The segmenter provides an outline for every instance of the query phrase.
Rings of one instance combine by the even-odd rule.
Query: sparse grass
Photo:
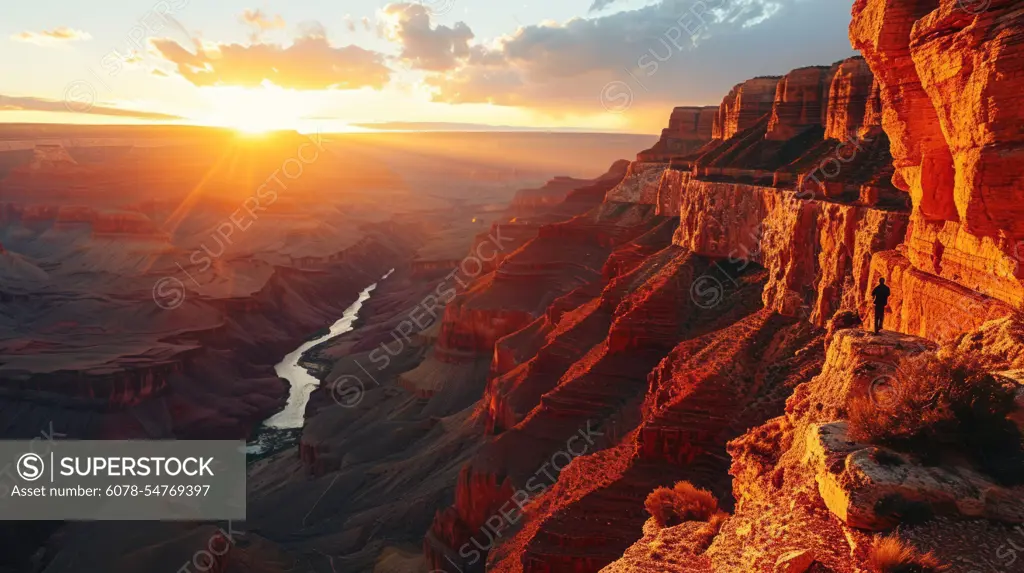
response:
[[[709,521],[718,514],[718,500],[711,492],[698,488],[686,481],[679,481],[673,488],[659,487],[649,494],[645,502],[646,509],[653,516],[660,527],[670,527],[688,521]]]
[[[998,480],[1019,481],[1024,465],[1020,433],[1007,416],[1014,410],[1014,390],[979,366],[980,361],[968,357],[940,358],[931,353],[905,359],[900,363],[890,396],[880,404],[867,395],[853,400],[849,409],[849,426],[851,438],[858,441],[890,446],[896,449],[920,454],[926,459],[936,459],[943,451],[956,450],[970,454]]]
[[[918,550],[895,537],[888,537],[876,536],[871,547],[869,558],[869,566],[874,573],[934,573],[945,571],[947,567],[940,562],[931,552],[922,555]]]

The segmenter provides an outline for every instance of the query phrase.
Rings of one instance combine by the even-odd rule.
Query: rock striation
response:
[[[714,106],[706,107],[678,107],[673,110],[669,122],[669,126],[663,130],[659,141],[651,148],[641,152],[637,156],[637,162],[670,162],[688,155],[710,141],[716,116],[718,112],[718,107]]]
[[[980,323],[955,317],[937,321],[930,317],[951,306],[968,315],[980,294],[983,306],[1005,314],[999,303],[1019,306],[1024,300],[1024,274],[1019,263],[1023,232],[1021,222],[1021,189],[1010,166],[1019,162],[1023,147],[1019,133],[1012,125],[1019,124],[1022,111],[1020,90],[1014,89],[1024,57],[1024,31],[1008,23],[1020,20],[1020,7],[1016,2],[997,1],[985,4],[986,10],[965,10],[961,1],[903,3],[873,0],[857,0],[849,35],[874,72],[879,86],[884,128],[890,137],[895,168],[894,185],[911,193],[913,213],[904,250],[882,256],[874,265],[882,276],[910,276],[904,297],[917,299],[921,293],[935,293],[922,304],[893,313],[890,327],[930,337],[948,337],[974,328]],[[987,312],[982,317],[996,318]]]
[[[811,67],[794,70],[782,78],[778,84],[771,111],[766,138],[770,140],[789,140],[808,128],[822,125],[826,117],[826,112],[830,99],[831,87],[839,65],[830,67]]]
[[[854,57],[840,63],[829,89],[825,127],[825,137],[841,141],[857,137],[863,128],[882,125],[875,108],[880,105],[878,88],[868,63],[861,57]]]
[[[715,140],[726,140],[751,127],[765,115],[772,112],[780,77],[763,77],[752,79],[735,86],[724,99],[714,120],[712,135]]]

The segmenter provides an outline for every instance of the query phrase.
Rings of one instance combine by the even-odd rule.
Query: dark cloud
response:
[[[619,0],[594,0],[594,1],[590,8],[589,7],[589,12],[594,12],[599,11],[613,4]]]
[[[599,17],[573,19],[561,24],[524,26],[489,49],[474,44],[450,71],[428,74],[427,83],[436,88],[435,100],[453,103],[486,102],[532,107],[569,113],[602,112],[601,91],[612,82],[623,83],[633,96],[633,108],[669,109],[674,105],[716,104],[735,83],[760,75],[785,73],[794,68],[815,64],[826,64],[853,55],[845,33],[849,20],[850,3],[814,0],[663,0],[653,5]]]
[[[256,87],[266,80],[280,87],[302,90],[381,88],[390,80],[391,71],[385,64],[383,55],[354,45],[335,47],[330,44],[322,25],[314,22],[301,25],[305,32],[288,46],[266,43],[209,45],[194,41],[193,52],[171,39],[155,39],[152,44],[161,57],[176,65],[178,74],[197,86],[229,86]]]
[[[63,101],[58,101],[32,97],[13,97],[0,94],[0,110],[15,111],[38,111],[68,113],[82,113],[107,116],[126,117],[147,120],[170,120],[183,119],[178,116],[158,113],[96,105],[88,106],[78,99],[67,104]],[[88,90],[88,86],[79,86],[81,90]]]
[[[474,38],[474,34],[464,22],[458,22],[452,27],[441,25],[432,26],[429,9],[420,4],[398,3],[388,5],[383,9],[391,25],[387,32],[387,37],[401,45],[401,59],[418,69],[433,71],[445,71],[454,68],[459,61],[470,55],[470,41]]]

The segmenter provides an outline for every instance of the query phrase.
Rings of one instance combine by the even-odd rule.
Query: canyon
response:
[[[1004,383],[1016,387],[1015,423],[1024,417],[1024,335],[1020,315],[1024,294],[1019,248],[1024,243],[1020,82],[1024,76],[1024,6],[1011,0],[994,0],[973,11],[956,0],[855,0],[849,36],[860,57],[739,82],[716,107],[675,107],[658,142],[596,177],[559,177],[525,187],[502,206],[464,208],[442,224],[419,213],[397,213],[365,227],[363,238],[331,259],[351,265],[275,270],[261,294],[223,301],[253,312],[292,300],[307,273],[325,273],[333,300],[344,301],[394,267],[366,301],[352,330],[313,345],[299,362],[322,382],[310,397],[297,444],[250,465],[248,519],[232,526],[229,548],[206,569],[220,571],[610,573],[629,572],[870,571],[872,541],[882,531],[938,559],[952,571],[1024,571],[1022,561],[1006,559],[1007,541],[1024,521],[1021,481],[1001,481],[966,459],[928,463],[913,454],[855,440],[848,433],[852,402],[876,397],[880,381],[896,380],[902,360],[937,353],[976,357]],[[44,548],[45,572],[96,571],[175,570],[226,532],[216,524],[67,524]],[[46,267],[11,254],[39,219],[77,223],[100,216],[84,210],[46,213],[7,206],[1,213],[27,230],[2,236],[4,268],[28,287],[4,287],[1,298],[31,304]],[[660,526],[644,507],[648,493],[683,480],[712,492],[725,515],[713,529],[699,520]],[[56,375],[24,377],[24,391],[70,388],[115,403],[162,391],[148,381],[168,377],[155,371],[105,385]],[[868,332],[871,291],[881,278],[892,288],[882,334]],[[115,217],[100,225],[103,234],[136,231],[152,242],[153,228]],[[287,307],[289,317],[340,316],[339,306],[306,308]],[[196,359],[218,368],[214,341],[194,343]],[[76,169],[49,149],[37,156],[46,169]],[[252,334],[251,323],[213,323],[209,331]],[[29,358],[9,359],[2,368],[29,370]],[[153,359],[154,366],[176,374],[188,367]],[[247,396],[264,371],[253,366]],[[31,175],[13,172],[19,185],[30,185]]]

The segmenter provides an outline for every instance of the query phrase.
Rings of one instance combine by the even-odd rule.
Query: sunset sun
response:
[[[269,131],[295,129],[299,128],[301,112],[304,107],[301,96],[293,91],[282,89],[272,85],[255,88],[225,87],[208,88],[205,90],[210,109],[209,114],[201,120],[206,124],[231,128],[241,133],[251,135],[265,133]]]

